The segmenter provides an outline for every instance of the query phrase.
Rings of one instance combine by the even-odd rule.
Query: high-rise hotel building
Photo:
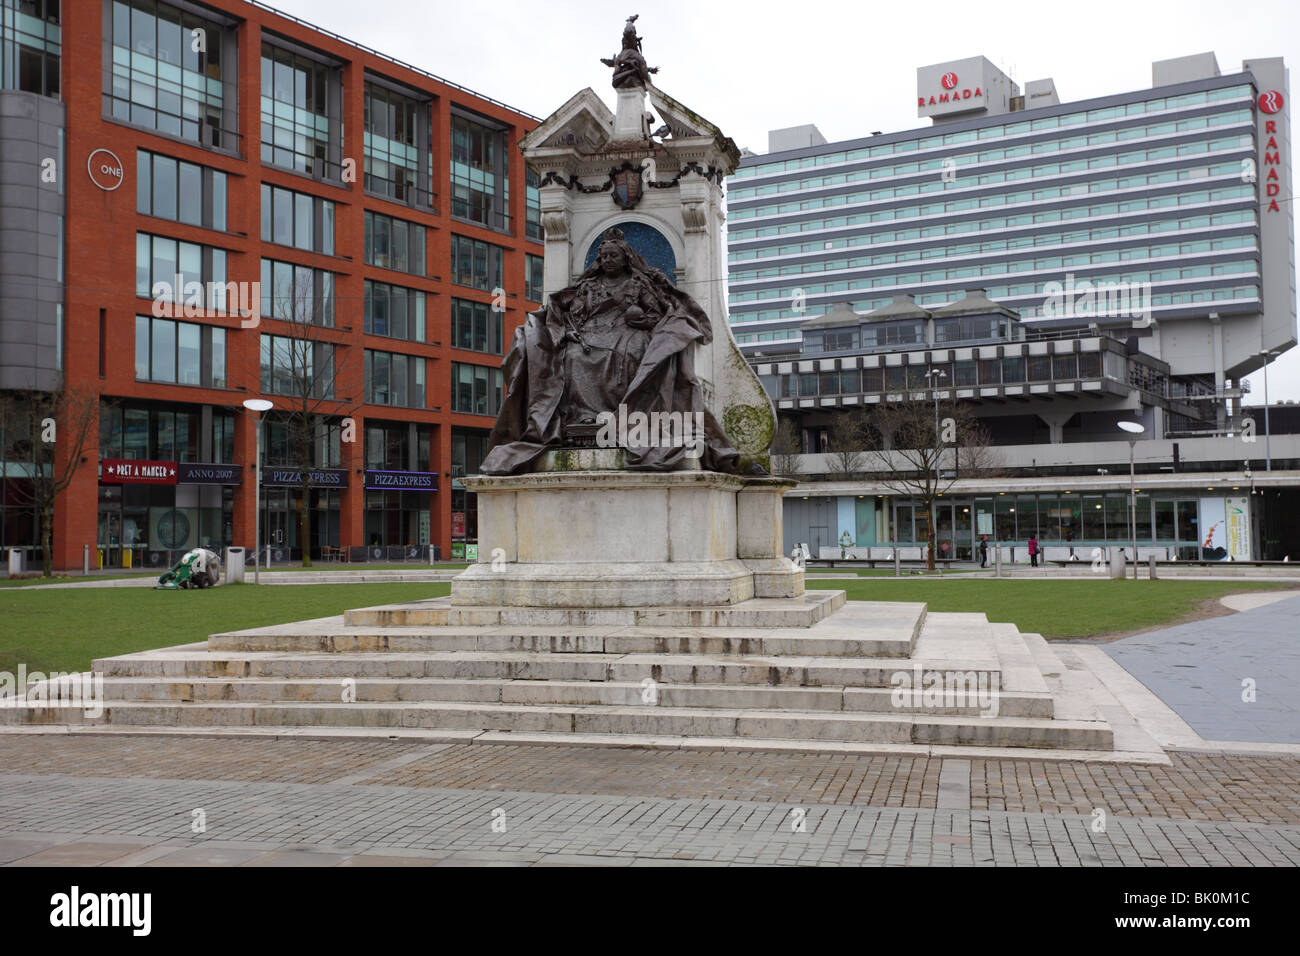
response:
[[[193,546],[253,545],[256,426],[242,401],[261,396],[275,402],[262,427],[262,539],[282,561],[310,553],[372,560],[454,554],[476,539],[475,503],[456,478],[477,469],[502,394],[501,357],[513,331],[540,299],[542,249],[538,197],[515,147],[535,117],[263,6],[238,0],[0,0],[0,390],[9,396],[66,386],[99,392],[98,435],[55,511],[55,566],[80,567],[85,545],[104,566],[161,566]],[[0,546],[37,545],[37,519],[24,488],[35,427],[11,401],[0,431]],[[287,423],[293,411],[314,416],[306,540],[298,532],[301,478]]]

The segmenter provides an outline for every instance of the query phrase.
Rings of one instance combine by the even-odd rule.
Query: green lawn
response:
[[[199,591],[159,591],[151,589],[63,589],[14,592],[0,596],[0,671],[14,671],[21,662],[31,671],[87,669],[93,658],[199,641],[216,632],[338,614],[346,609],[446,595],[450,586],[446,582],[395,584],[298,585],[255,588],[246,584]],[[992,621],[1014,623],[1022,631],[1040,633],[1049,638],[1075,638],[1168,625],[1194,614],[1203,603],[1233,592],[1296,588],[1296,583],[1074,580],[1057,581],[977,580],[875,579],[811,582],[813,590],[844,589],[851,600],[926,601],[932,611],[979,611]]]
[[[1170,625],[1195,614],[1202,603],[1236,592],[1271,590],[1300,590],[1298,583],[1263,583],[1257,582],[1089,580],[1036,581],[981,579],[933,581],[888,578],[874,580],[809,582],[809,589],[844,590],[850,600],[927,602],[929,610],[937,612],[983,612],[991,622],[1015,623],[1021,632],[1038,633],[1048,638],[1072,639]]]
[[[149,576],[156,577],[157,575],[128,574],[112,575],[94,575],[86,576],[79,573],[74,575],[63,577],[16,578],[12,579],[6,578],[0,579],[0,588],[9,587],[40,586],[44,585],[77,583],[88,581],[99,581],[118,580],[128,578]]]
[[[15,671],[21,661],[29,671],[64,671],[88,669],[91,659],[204,640],[211,633],[338,614],[347,609],[440,596],[449,593],[449,583],[432,583],[263,586],[238,585],[191,591],[163,591],[140,588],[96,589],[58,589],[15,592],[0,597],[0,671]]]

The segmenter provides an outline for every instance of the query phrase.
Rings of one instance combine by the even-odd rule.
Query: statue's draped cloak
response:
[[[516,333],[504,366],[505,397],[490,439],[491,447],[480,468],[484,474],[509,474],[521,472],[547,448],[564,447],[563,430],[567,399],[572,397],[569,375],[600,372],[604,376],[583,393],[603,395],[610,407],[593,410],[617,413],[620,402],[628,412],[669,412],[702,413],[705,430],[700,465],[705,470],[734,472],[739,458],[713,414],[705,407],[702,390],[693,368],[693,346],[712,341],[711,322],[699,305],[632,253],[629,257],[631,276],[656,304],[642,321],[618,319],[623,328],[591,333],[610,347],[593,344],[589,354],[568,334],[574,330],[580,338],[589,318],[584,298],[600,273],[596,265],[586,271],[577,285],[553,294],[544,308],[530,314]],[[637,470],[670,471],[685,467],[688,449],[681,444],[660,443],[657,447],[626,445],[626,467]],[[633,353],[644,349],[638,363]]]

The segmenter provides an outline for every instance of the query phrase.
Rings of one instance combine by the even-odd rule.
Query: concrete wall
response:
[[[47,97],[19,91],[0,91],[0,389],[55,389],[60,379],[59,309],[64,299],[59,266],[61,252],[59,226],[66,208],[61,185],[70,173],[61,154],[65,114],[63,103]]]

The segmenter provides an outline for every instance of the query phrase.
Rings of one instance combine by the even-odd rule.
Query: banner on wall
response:
[[[1225,519],[1226,523],[1225,542],[1230,561],[1251,560],[1250,516],[1247,497],[1242,496],[1225,498]]]
[[[1227,560],[1229,553],[1227,546],[1227,526],[1225,502],[1224,498],[1200,498],[1199,503],[1199,526],[1202,530],[1201,559],[1209,561]]]

